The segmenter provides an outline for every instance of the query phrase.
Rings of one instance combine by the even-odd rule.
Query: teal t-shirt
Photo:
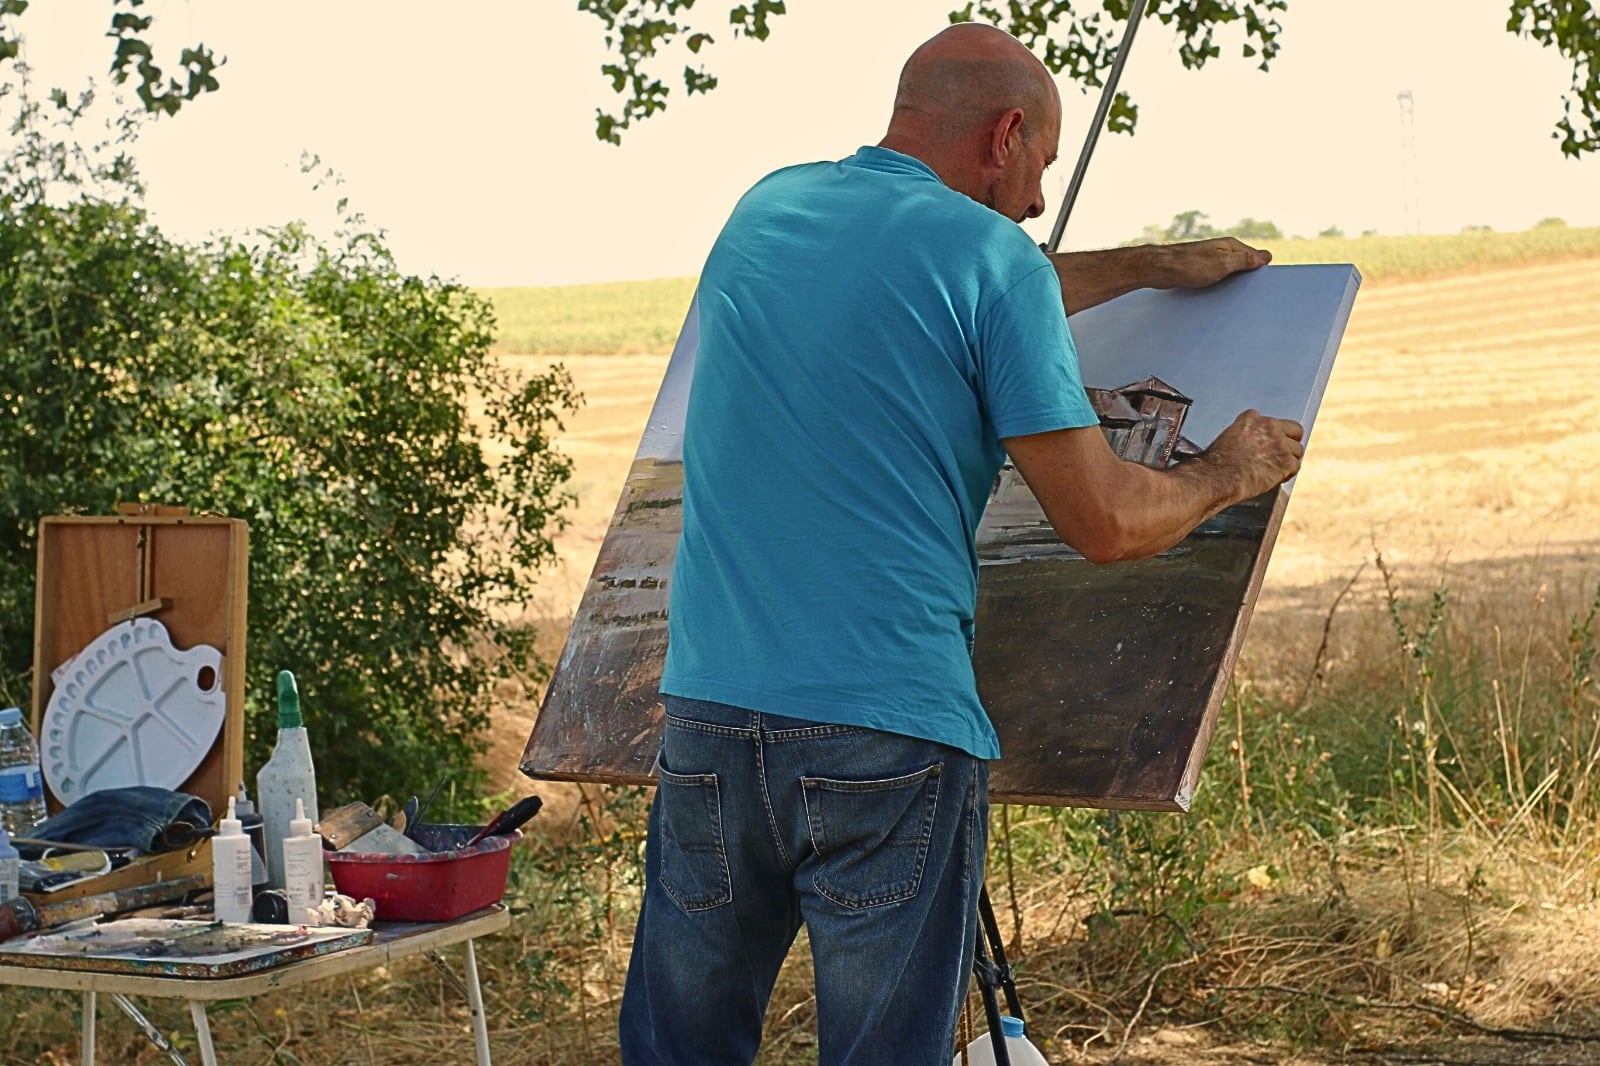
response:
[[[795,166],[767,176],[740,200],[707,259],[698,290],[700,335],[685,423],[683,528],[670,590],[669,639],[662,692],[821,722],[853,724],[934,740],[985,758],[999,757],[997,738],[978,699],[969,652],[977,587],[976,527],[1004,455],[1000,439],[1098,422],[1082,386],[1054,269],[1019,225],[944,185],[925,163],[891,150],[867,146],[843,161]]]

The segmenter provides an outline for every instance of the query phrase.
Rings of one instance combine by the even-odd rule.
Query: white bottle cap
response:
[[[218,837],[242,836],[242,824],[236,814],[236,797],[229,797],[228,802],[227,812],[219,824]]]
[[[290,823],[290,836],[297,837],[306,837],[311,835],[313,827],[311,821],[306,817],[302,798],[297,797],[295,801],[295,816]]]

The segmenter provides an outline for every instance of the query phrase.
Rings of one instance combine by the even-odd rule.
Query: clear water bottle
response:
[[[44,797],[38,747],[33,736],[23,721],[21,709],[12,707],[0,711],[0,823],[10,837],[25,837],[47,814]]]
[[[10,844],[7,833],[0,826],[0,904],[17,899],[19,895],[20,857],[15,848]]]
[[[1027,1039],[1024,1023],[1021,1019],[1007,1015],[1001,1015],[1001,1027],[1010,1066],[1048,1066],[1048,1061],[1038,1049]],[[997,1061],[990,1033],[986,1032],[977,1036],[964,1050],[968,1066],[991,1066]],[[962,1066],[962,1053],[958,1052],[954,1059],[954,1066]]]

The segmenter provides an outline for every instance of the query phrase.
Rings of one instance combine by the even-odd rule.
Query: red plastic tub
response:
[[[465,850],[452,850],[455,842],[468,840],[481,826],[419,825],[416,839],[425,847],[441,849],[427,854],[406,855],[360,854],[328,851],[325,855],[336,890],[357,900],[372,898],[376,903],[376,920],[434,922],[451,920],[493,904],[503,898],[508,876],[511,844],[522,836],[520,830],[504,835],[491,836]]]

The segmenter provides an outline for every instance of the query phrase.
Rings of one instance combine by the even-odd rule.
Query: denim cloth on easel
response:
[[[185,846],[210,829],[213,813],[203,799],[184,793],[152,786],[129,786],[85,794],[68,807],[33,827],[27,837],[40,840],[105,848],[132,848],[145,853],[168,851]]]

